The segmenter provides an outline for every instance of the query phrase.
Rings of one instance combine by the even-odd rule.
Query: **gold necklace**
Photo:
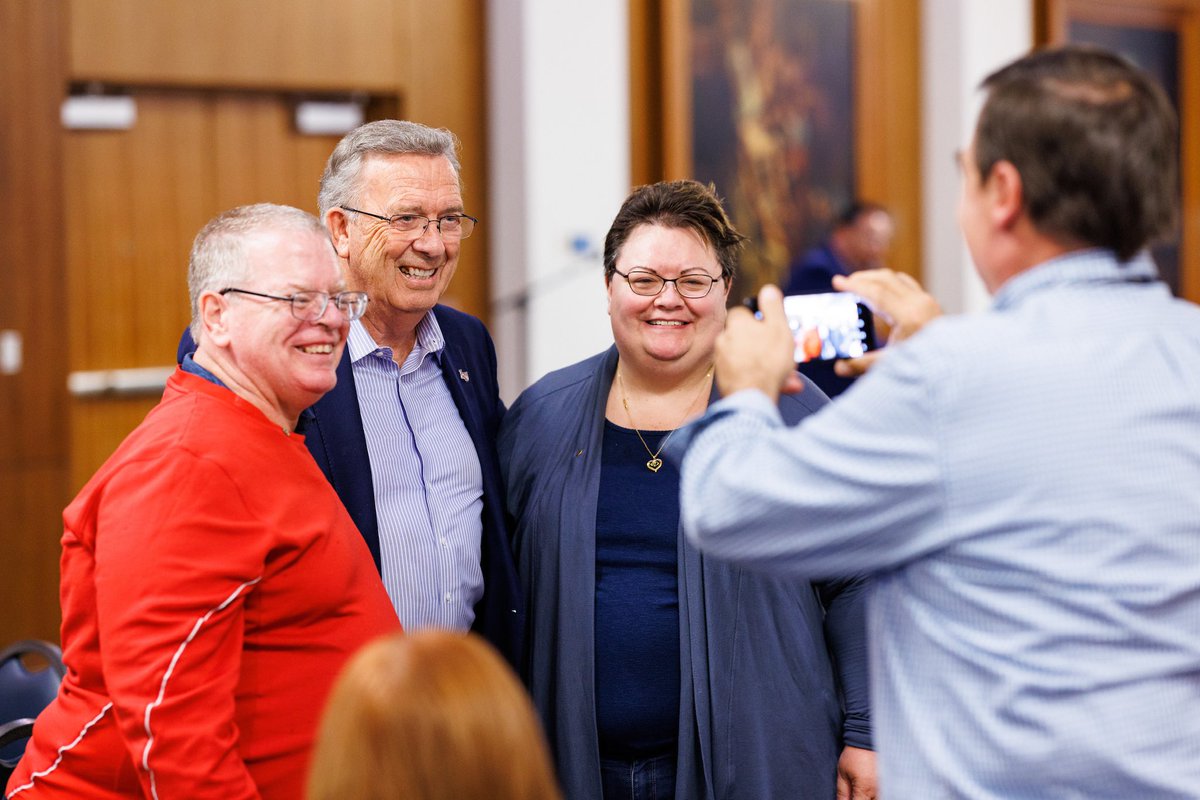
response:
[[[646,467],[652,472],[657,473],[664,463],[659,457],[662,452],[678,427],[671,430],[660,443],[657,451],[652,451],[649,447],[633,419],[626,394],[626,390],[619,366],[617,372],[617,377],[620,387],[622,403],[630,423],[650,458],[646,463]],[[707,379],[711,377],[713,369],[711,365],[707,371],[704,379],[701,383],[701,390],[685,409],[685,416],[702,396],[707,385]]]

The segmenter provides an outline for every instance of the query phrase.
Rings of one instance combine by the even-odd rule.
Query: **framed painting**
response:
[[[1162,276],[1176,294],[1200,303],[1200,173],[1200,0],[1040,0],[1038,11],[1038,40],[1045,43],[1069,42],[1094,44],[1121,53],[1157,78],[1180,115],[1180,223],[1174,235],[1152,250]]]
[[[898,233],[892,252],[893,266],[917,276],[920,257],[919,100],[919,0],[636,0],[631,4],[634,183],[689,177],[715,184],[739,230],[750,238],[733,296],[737,298],[768,282],[778,282],[792,261],[825,236],[834,217],[851,201],[859,197],[888,205],[897,221]]]

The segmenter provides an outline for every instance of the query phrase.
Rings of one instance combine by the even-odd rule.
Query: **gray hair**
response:
[[[381,120],[364,124],[344,136],[330,156],[321,178],[318,200],[319,215],[323,219],[331,208],[349,204],[356,205],[361,169],[366,156],[374,153],[389,154],[412,154],[444,157],[448,160],[461,187],[460,166],[457,154],[458,138],[448,129],[432,128],[415,122],[400,120]]]
[[[252,268],[247,255],[247,243],[257,234],[268,231],[285,231],[298,234],[313,233],[328,241],[329,235],[323,224],[312,215],[295,207],[266,203],[236,207],[220,214],[205,225],[194,239],[188,264],[188,285],[192,315],[190,330],[193,340],[198,343],[201,326],[199,312],[199,296],[206,291],[221,291],[249,278]]]

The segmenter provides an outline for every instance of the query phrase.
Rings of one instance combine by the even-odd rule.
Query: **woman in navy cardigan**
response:
[[[742,238],[733,228],[711,187],[682,181],[641,187],[626,200],[605,240],[605,278],[615,343],[608,351],[544,377],[520,396],[503,421],[499,442],[520,576],[527,600],[526,679],[546,729],[566,796],[579,800],[638,798],[780,798],[832,800],[841,781],[860,799],[874,796],[874,757],[870,745],[862,580],[813,583],[757,575],[703,556],[686,542],[679,528],[678,469],[663,454],[675,429],[702,413],[714,395],[713,355]],[[792,425],[829,401],[810,383],[803,392],[780,399],[782,416]]]

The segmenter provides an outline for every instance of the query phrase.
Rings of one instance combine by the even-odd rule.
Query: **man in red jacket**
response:
[[[25,755],[8,784],[7,798],[300,798],[318,716],[336,673],[349,655],[367,640],[400,627],[362,538],[295,430],[300,413],[333,387],[350,321],[363,313],[366,295],[347,291],[326,231],[317,219],[296,209],[265,204],[234,209],[209,222],[194,242],[189,268],[193,334],[200,346],[170,379],[161,402],[92,478],[64,513],[62,572],[63,646],[68,673],[57,698],[39,717]]]

